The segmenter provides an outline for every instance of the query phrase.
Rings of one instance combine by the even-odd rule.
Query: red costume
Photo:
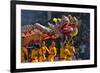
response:
[[[70,34],[73,30],[74,28],[66,23],[61,27],[61,33],[62,33],[67,36],[70,36]]]

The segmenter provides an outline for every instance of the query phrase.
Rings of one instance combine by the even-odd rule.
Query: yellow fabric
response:
[[[48,48],[46,46],[42,46],[39,50],[39,62],[45,61],[46,59],[45,55]]]
[[[46,52],[48,48],[46,46],[42,46],[39,50],[39,55],[43,55],[47,53]]]
[[[49,46],[51,47],[49,47],[49,51],[48,60],[52,62],[53,62],[56,55],[56,51],[57,53],[56,48],[56,47]]]
[[[64,56],[65,60],[72,60],[71,52],[67,49],[64,50],[65,58]]]
[[[33,49],[31,53],[31,62],[38,62],[38,50],[37,49]]]
[[[70,45],[68,45],[67,49],[68,47],[68,49],[71,53],[75,53],[75,47]]]
[[[39,56],[39,62],[42,62],[46,60],[46,57],[44,56]]]
[[[66,48],[65,49],[65,60],[72,60],[73,57],[75,52],[75,47],[69,44],[68,44]]]
[[[23,47],[22,46],[21,53],[21,62],[24,63],[26,58],[28,55],[28,53],[27,48]]]
[[[78,33],[78,29],[77,28],[69,34],[73,37],[77,35]]]
[[[65,54],[64,53],[64,48],[60,48],[60,59],[64,59]]]

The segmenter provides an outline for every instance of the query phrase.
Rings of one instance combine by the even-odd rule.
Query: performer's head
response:
[[[45,46],[45,41],[42,41],[41,45],[44,46]]]
[[[68,44],[66,43],[65,42],[63,47],[66,48],[68,47]]]
[[[53,40],[51,44],[53,46],[55,46],[55,42]]]

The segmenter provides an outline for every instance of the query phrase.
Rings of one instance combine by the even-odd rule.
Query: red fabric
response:
[[[40,39],[36,38],[33,38],[32,41],[35,42],[40,42]]]
[[[63,35],[67,36],[71,36],[70,35],[71,32],[76,30],[76,25],[74,24],[69,24],[69,26],[66,22],[61,28],[61,33],[63,33]]]

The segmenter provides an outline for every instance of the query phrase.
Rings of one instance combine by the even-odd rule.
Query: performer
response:
[[[62,45],[62,48],[61,46],[60,51],[59,60],[64,60],[65,55],[64,52],[64,45]]]
[[[25,63],[26,60],[28,56],[28,51],[26,47],[22,47],[21,52],[21,62],[24,63]]]
[[[49,51],[48,60],[52,62],[53,62],[55,57],[57,53],[57,50],[55,46],[55,42],[52,42],[50,46],[49,45],[49,49],[48,53]]]
[[[31,53],[31,61],[29,62],[38,62],[38,49],[33,49]]]
[[[65,50],[64,49],[65,58],[64,56],[65,60],[72,60],[74,56],[75,50],[75,48],[73,44],[69,43],[67,45],[66,43],[64,48]]]
[[[39,62],[47,61],[46,60],[46,56],[45,55],[48,50],[48,49],[45,44],[45,41],[43,41],[40,49],[39,50]]]

